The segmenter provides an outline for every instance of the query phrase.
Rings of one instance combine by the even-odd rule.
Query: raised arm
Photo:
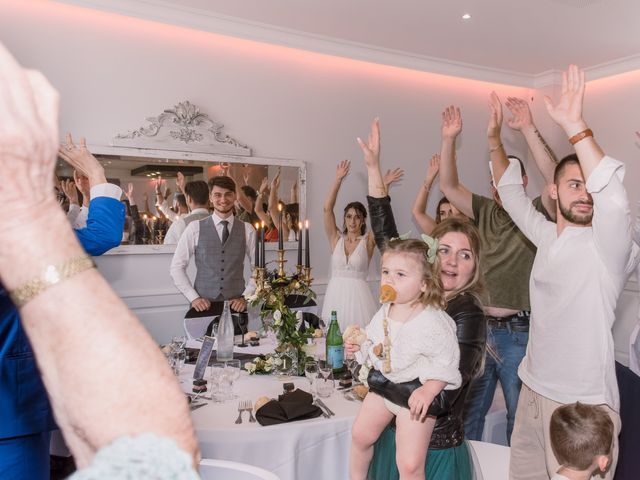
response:
[[[334,211],[337,196],[343,180],[349,172],[350,166],[350,161],[344,160],[338,164],[335,177],[329,192],[325,200],[323,207],[323,216],[325,232],[331,247],[331,251],[333,251],[340,235],[340,231],[337,226]]]
[[[390,186],[394,183],[398,182],[403,178],[404,174],[404,170],[400,168],[396,168],[392,170],[388,169],[383,177],[383,183],[387,192],[389,192]]]
[[[365,165],[367,170],[368,178],[368,195],[374,198],[382,198],[388,195],[380,169],[380,132],[379,119],[375,118],[372,124],[368,139],[366,143],[358,136],[357,141],[363,153]]]
[[[278,210],[279,200],[279,191],[281,170],[278,166],[277,172],[275,176],[271,182],[269,195],[268,200],[268,206],[269,214],[271,218],[274,225],[278,228],[277,220],[281,212]],[[283,232],[278,231],[278,235],[283,235]]]
[[[242,207],[246,211],[251,213],[254,209],[251,199],[247,197],[242,188],[243,184],[241,184],[237,175],[233,175],[229,172],[229,176],[233,179],[236,186],[236,195],[238,202]],[[231,169],[228,170],[231,172]]]
[[[263,178],[259,189],[257,195],[255,208],[255,212],[259,219],[267,226],[271,226],[271,219],[267,213],[264,208],[264,200],[268,189],[269,181],[267,177]]]
[[[197,445],[184,396],[158,348],[144,328],[94,267],[70,275],[39,293],[20,308],[22,323],[31,344],[58,423],[79,467],[84,467],[91,461],[96,451],[124,436],[137,436],[146,432],[171,438],[197,463]],[[11,127],[0,130],[0,171],[20,180],[3,186],[0,196],[3,208],[0,214],[0,279],[10,293],[37,278],[53,266],[68,265],[85,254],[52,195],[51,188],[56,157],[58,96],[43,76],[36,72],[22,70],[0,45],[0,122]],[[55,242],[47,241],[55,231]]]
[[[582,116],[582,112],[585,89],[585,81],[584,72],[575,65],[571,65],[567,72],[563,72],[562,87],[562,93],[559,101],[555,105],[547,95],[544,99],[545,105],[550,116],[565,132],[570,139],[579,134],[587,131],[588,127]],[[591,134],[576,142],[574,146],[584,177],[587,181],[595,168],[604,156],[604,153]]]
[[[462,119],[459,107],[449,106],[442,112],[442,138],[440,168],[440,188],[442,192],[454,206],[468,217],[474,219],[472,204],[472,194],[464,185],[459,182],[456,163],[455,146],[456,139],[462,130]]]
[[[553,177],[557,160],[556,156],[539,131],[534,124],[529,105],[524,99],[513,97],[508,97],[505,104],[513,116],[506,121],[509,127],[522,133],[547,186],[553,184]],[[545,188],[542,194],[542,202],[548,214],[555,218],[556,207],[555,202],[548,193],[548,189]]]
[[[413,216],[424,234],[430,235],[436,225],[435,219],[426,213],[427,203],[430,191],[434,181],[438,174],[440,159],[440,154],[434,154],[430,160],[425,179],[417,194],[412,211]]]
[[[489,98],[489,107],[490,113],[487,131],[487,135],[493,178],[495,185],[497,185],[508,167],[509,163],[501,138],[501,130],[503,119],[502,105],[496,93],[492,92]]]

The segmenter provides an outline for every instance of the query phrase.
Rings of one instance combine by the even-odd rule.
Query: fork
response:
[[[256,421],[253,414],[253,406],[251,401],[248,400],[244,402],[244,410],[248,411],[250,415],[249,422],[251,423],[255,423]]]
[[[235,424],[242,424],[242,413],[244,410],[244,403],[246,402],[239,402],[238,405],[238,409],[239,413],[238,417],[235,422]]]

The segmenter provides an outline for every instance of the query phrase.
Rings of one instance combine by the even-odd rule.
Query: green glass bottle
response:
[[[334,374],[344,371],[344,349],[343,340],[339,325],[337,321],[337,312],[332,310],[330,323],[326,339],[326,360],[332,365]]]

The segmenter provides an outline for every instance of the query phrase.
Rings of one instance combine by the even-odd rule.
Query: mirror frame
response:
[[[307,211],[306,178],[306,165],[304,161],[284,158],[251,156],[251,148],[224,134],[223,125],[211,119],[207,115],[200,112],[199,108],[185,100],[155,117],[146,117],[151,125],[113,137],[112,145],[86,145],[91,153],[101,155],[128,156],[153,159],[188,160],[212,163],[234,163],[270,166],[298,167],[298,190],[300,218],[305,220]],[[176,245],[120,245],[105,254],[142,254],[173,253]],[[284,242],[285,250],[297,249],[297,242]],[[277,242],[268,242],[265,246],[267,251],[277,250]],[[178,134],[170,128],[178,128]]]

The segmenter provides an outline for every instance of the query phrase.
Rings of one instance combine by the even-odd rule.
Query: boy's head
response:
[[[550,439],[552,448],[557,460],[562,466],[581,471],[606,470],[610,461],[614,429],[613,422],[605,410],[597,406],[578,403],[558,407],[552,415],[550,423]]]

